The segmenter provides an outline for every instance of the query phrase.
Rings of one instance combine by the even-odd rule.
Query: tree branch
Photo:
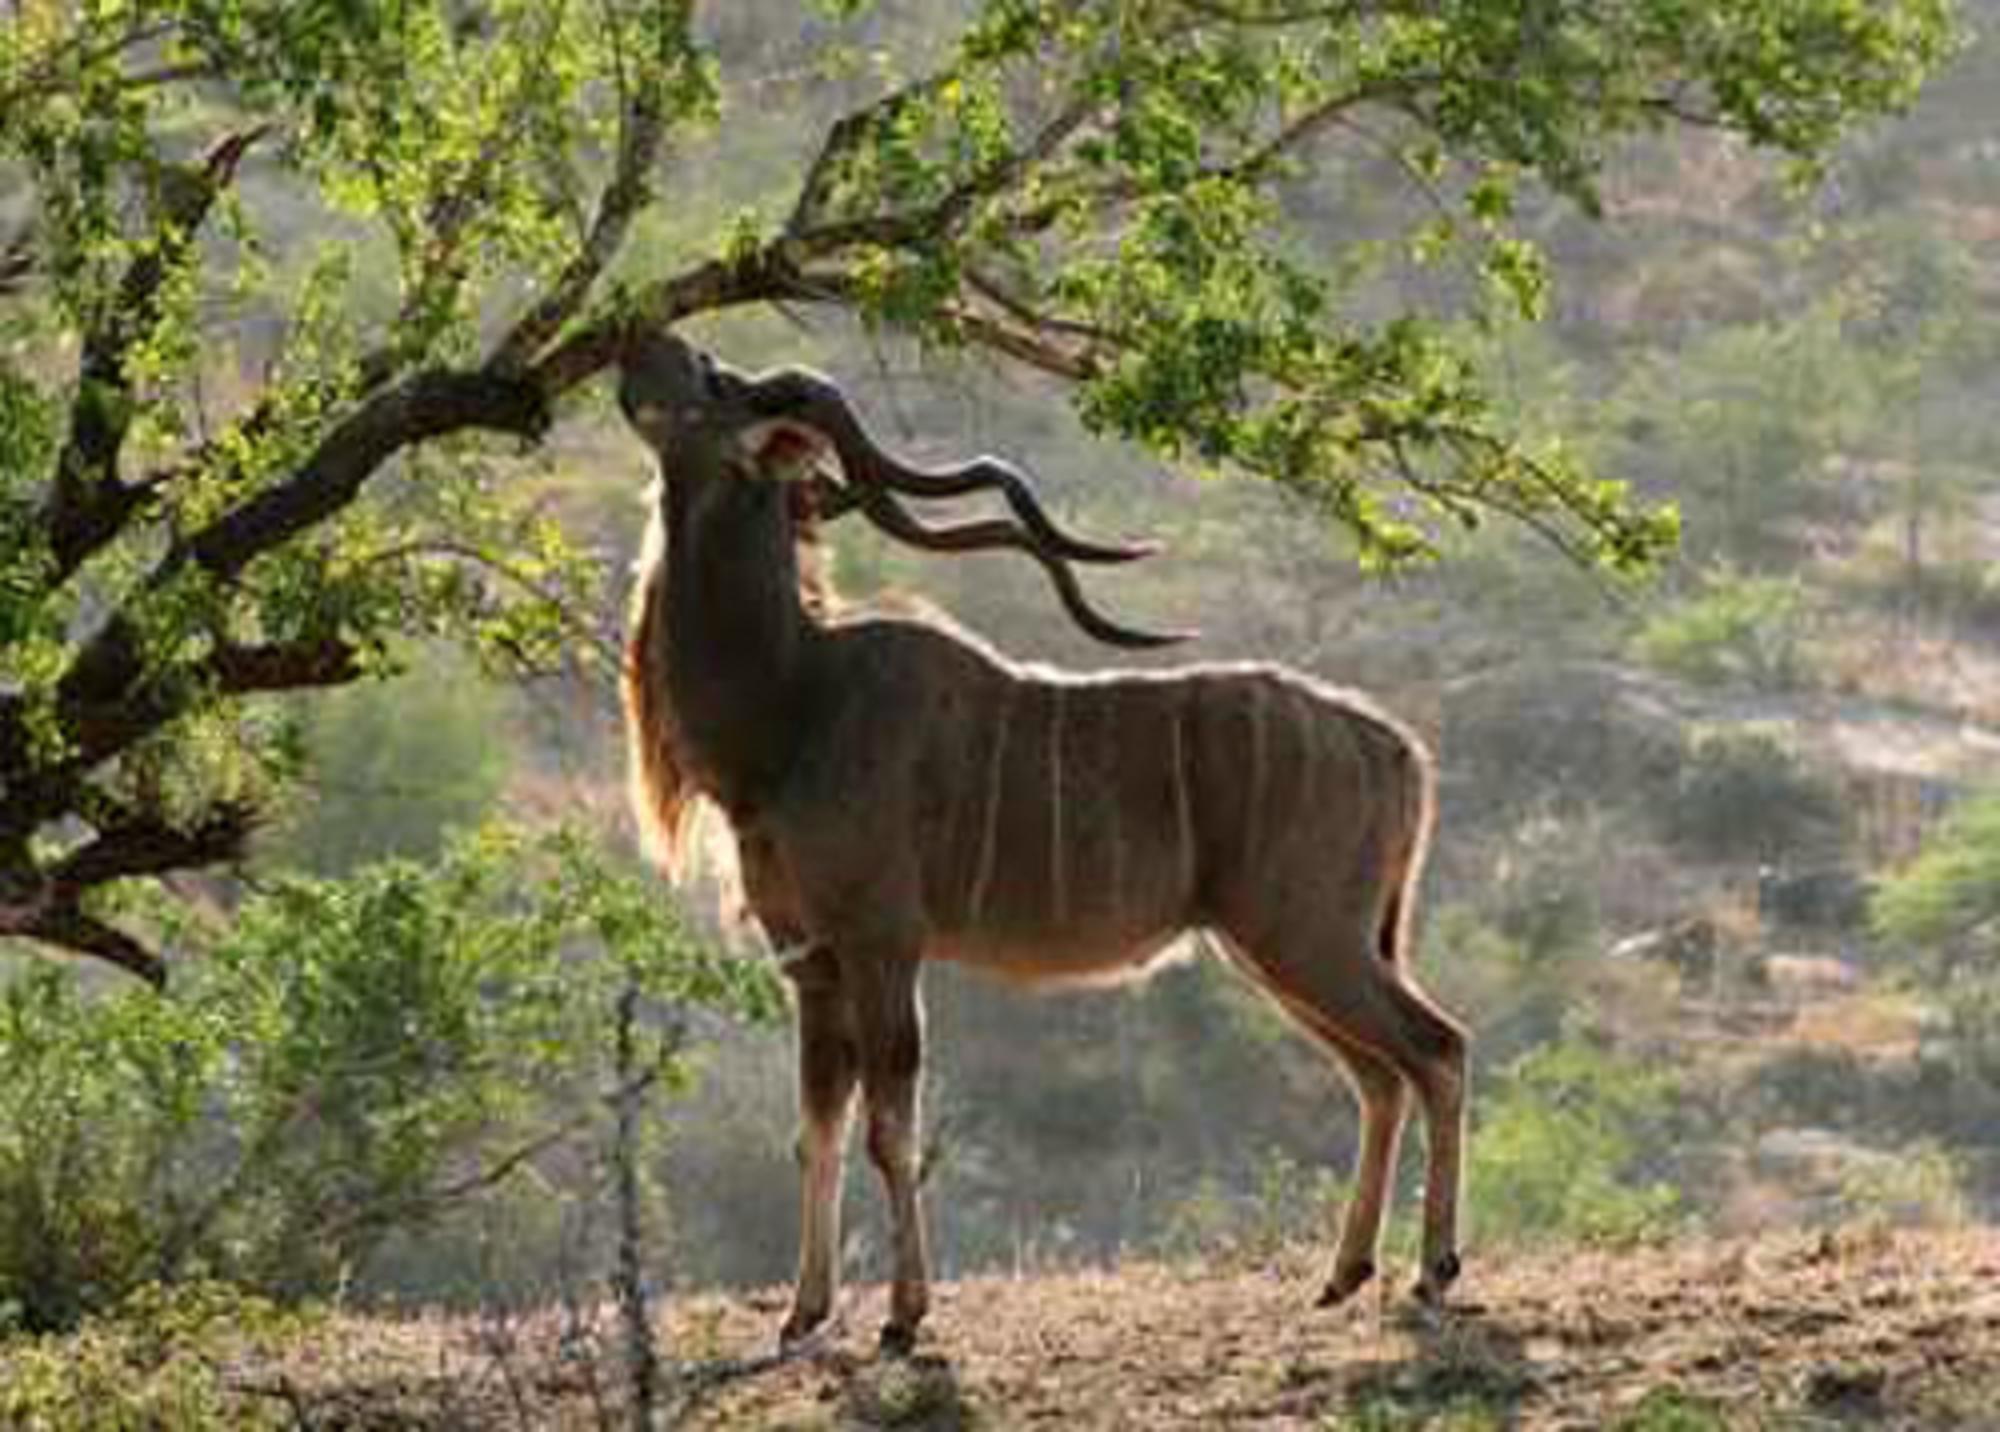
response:
[[[25,102],[47,89],[63,65],[74,58],[78,69],[88,69],[119,57],[127,51],[165,38],[181,27],[181,20],[175,19],[136,21],[122,33],[93,48],[87,44],[94,32],[89,25],[79,24],[71,35],[16,71],[17,81],[10,89],[0,91],[0,118],[16,104]]]
[[[934,201],[912,210],[883,212],[833,220],[810,227],[788,225],[781,243],[796,260],[826,256],[854,246],[911,247],[932,244],[954,235],[975,203],[999,193],[1018,182],[1029,170],[1051,158],[1102,106],[1098,97],[1078,97],[1048,121],[1029,143],[958,183]]]
[[[357,648],[340,638],[331,636],[300,641],[252,645],[219,644],[205,665],[220,690],[234,695],[339,686],[358,680],[366,671]]]
[[[794,255],[782,239],[743,255],[712,259],[642,290],[626,308],[602,315],[571,333],[534,365],[533,374],[551,401],[614,363],[629,334],[643,327],[668,326],[689,315],[784,299],[811,297],[801,287]]]
[[[936,93],[958,76],[957,69],[948,69],[914,80],[839,118],[828,129],[823,142],[811,162],[783,231],[788,238],[799,238],[815,225],[838,177],[839,167],[872,129],[893,119],[905,107],[928,95]]]
[[[32,222],[24,222],[0,249],[0,296],[5,296],[17,290],[33,271],[35,264]]]
[[[262,126],[224,136],[191,171],[169,166],[161,178],[161,195],[153,235],[131,260],[110,306],[83,339],[70,432],[58,459],[54,480],[39,518],[55,563],[54,584],[60,584],[91,555],[116,536],[145,497],[147,488],[121,483],[117,469],[132,413],[133,398],[126,363],[134,347],[148,337],[159,322],[162,291],[171,275],[190,259],[196,234],[221,191],[229,185],[247,149],[268,130]]]
[[[455,1202],[499,1185],[534,1159],[572,1139],[589,1127],[596,1117],[595,1110],[586,1110],[527,1140],[482,1167],[443,1184],[411,1194],[387,1204],[353,1210],[319,1228],[321,1238],[333,1239],[385,1223],[406,1221],[413,1217],[430,1214]],[[657,1066],[635,1075],[605,1096],[605,1102],[615,1107],[644,1093],[663,1076]]]
[[[229,582],[258,557],[338,513],[352,502],[375,469],[407,446],[472,428],[510,432],[529,439],[540,437],[550,419],[543,387],[531,378],[430,369],[414,374],[376,395],[335,427],[298,471],[217,518],[167,553],[134,599],[143,603],[193,568],[220,582]],[[125,610],[111,616],[84,647],[57,685],[59,710],[66,712],[121,700],[144,672],[136,623]]]
[[[1064,336],[1080,336],[1070,330],[1084,327],[1061,320],[1026,322],[1009,315],[996,316],[962,304],[945,303],[938,308],[938,322],[975,343],[1041,371],[1075,382],[1089,381],[1100,373],[1100,362],[1090,349],[1079,351],[1058,341]],[[800,296],[805,299],[851,307],[860,297],[859,285],[847,274],[816,271],[800,278]],[[1111,336],[1091,329],[1087,335],[1093,339],[1107,339]]]
[[[210,809],[191,825],[176,826],[147,811],[127,812],[123,821],[106,826],[95,837],[59,860],[46,873],[57,890],[73,895],[113,880],[197,868],[238,857],[254,824],[252,811],[245,805],[225,802]]]
[[[488,366],[504,371],[523,367],[575,314],[622,245],[633,218],[651,198],[650,173],[662,150],[665,134],[666,77],[660,65],[647,68],[623,113],[618,157],[612,177],[601,194],[594,219],[582,245],[544,299],[523,316],[494,352]]]
[[[100,958],[148,982],[156,988],[164,988],[168,969],[164,958],[123,931],[84,912],[73,900],[58,899],[42,910],[27,927],[14,932],[41,943]]]
[[[621,645],[596,631],[570,608],[560,593],[504,558],[470,544],[443,537],[401,543],[369,555],[363,562],[367,565],[385,565],[412,558],[445,558],[468,563],[499,578],[554,610],[565,630],[591,650],[610,670],[616,670],[624,658]]]

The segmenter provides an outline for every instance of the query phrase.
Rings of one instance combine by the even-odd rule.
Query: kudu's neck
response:
[[[796,737],[798,703],[817,626],[802,605],[793,521],[785,483],[738,471],[725,464],[698,464],[704,470],[669,474],[663,495],[667,542],[665,577],[653,594],[666,610],[654,614],[665,641],[665,676],[676,719],[697,779],[732,814],[756,804],[788,766]]]

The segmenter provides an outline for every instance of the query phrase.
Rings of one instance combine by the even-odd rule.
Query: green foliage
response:
[[[2000,974],[1984,969],[1961,973],[1949,982],[1944,991],[1945,1032],[1950,1061],[1969,1079],[1980,1082],[1991,1097],[2000,1101]]]
[[[330,693],[304,717],[301,744],[309,791],[285,825],[264,842],[260,852],[267,860],[323,874],[341,874],[370,858],[393,855],[424,861],[437,856],[450,829],[477,823],[501,792],[509,744],[505,739],[510,706],[506,690],[467,671],[465,661],[448,650],[436,653],[395,679]]]
[[[1284,1249],[1317,1243],[1336,1228],[1349,1193],[1343,1180],[1328,1167],[1304,1168],[1281,1148],[1271,1148],[1256,1162],[1248,1192],[1234,1195],[1211,1176],[1197,1181],[1193,1189],[1167,1210],[1156,1243],[1161,1254],[1170,1259],[1201,1258],[1254,1267],[1265,1266]]]
[[[1990,958],[1996,948],[1995,916],[2000,916],[2000,794],[1988,792],[1969,797],[1954,809],[1925,843],[1915,861],[1879,882],[1871,901],[1870,920],[1878,934],[1933,966]]]
[[[1780,738],[1765,731],[1713,732],[1697,736],[1688,750],[1672,790],[1658,812],[1665,834],[1684,850],[1703,859],[1775,861],[1804,852],[1822,851],[1838,842],[1844,823],[1839,793]]]
[[[1692,1394],[1673,1384],[1652,1388],[1612,1425],[1616,1432],[1722,1432],[1730,1425],[1721,1408],[1710,1399]]]
[[[1520,1243],[1569,1239],[1621,1243],[1669,1233],[1679,1219],[1680,1195],[1669,1185],[1647,1179],[1641,1169],[1641,1151],[1654,1146],[1676,1092],[1674,1075],[1643,1068],[1583,1042],[1565,1041],[1536,1048],[1511,1065],[1481,1105],[1471,1147],[1467,1203],[1478,1219],[1477,1236],[1484,1243]]]
[[[1914,1140],[1880,1162],[1866,1162],[1844,1173],[1838,1198],[1845,1220],[1896,1227],[1957,1228],[1972,1221],[1961,1162],[1951,1151],[1932,1140]]]
[[[1810,627],[1811,612],[1806,590],[1797,578],[1746,577],[1725,570],[1709,574],[1698,589],[1650,618],[1634,640],[1633,655],[1649,666],[1706,686],[1742,686],[1763,691],[1796,690],[1806,675],[1802,646]]]
[[[1829,461],[1869,450],[1892,426],[1880,380],[1889,365],[1856,339],[1854,303],[1837,294],[1800,315],[1715,325],[1681,347],[1651,352],[1637,362],[1612,401],[1627,431],[1615,458],[1620,469],[1680,493],[1701,515],[1687,529],[1687,547],[1696,558],[1758,566],[1793,550],[1812,519],[1825,517],[1836,501],[1839,488],[1826,480]],[[1691,283],[1712,283],[1714,277],[1697,273]],[[1717,576],[1726,584],[1733,575],[1726,567]]]
[[[1327,1425],[1334,1432],[1499,1432],[1511,1424],[1506,1405],[1495,1406],[1476,1396],[1459,1395],[1433,1400],[1425,1398],[1416,1406],[1406,1405],[1404,1399],[1391,1394],[1358,1398]]]
[[[277,1400],[246,1399],[228,1374],[248,1353],[276,1348],[310,1331],[309,1320],[218,1284],[195,1282],[171,1288],[148,1284],[67,1336],[0,1340],[0,1424],[33,1432],[110,1432],[125,1428],[192,1429],[226,1426],[250,1429],[291,1425],[290,1413]]]
[[[782,1004],[769,967],[729,957],[688,935],[640,878],[612,866],[582,837],[560,832],[531,839],[491,827],[457,839],[434,867],[388,859],[338,881],[286,876],[250,899],[167,996],[131,987],[92,993],[60,967],[28,966],[3,991],[0,1062],[11,1095],[0,1111],[0,1303],[31,1329],[64,1327],[149,1280],[211,1275],[287,1298],[330,1291],[354,1276],[391,1230],[422,1226],[521,1161],[518,1155],[592,1102],[608,1081],[602,1030],[616,992],[635,979],[658,1009],[698,1008],[767,1020]],[[684,1078],[677,1040],[659,1039],[651,1078]]]

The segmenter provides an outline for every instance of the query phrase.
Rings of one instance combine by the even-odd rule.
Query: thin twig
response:
[[[470,562],[504,579],[549,607],[570,635],[585,644],[610,669],[616,669],[623,658],[621,645],[598,632],[574,612],[564,596],[526,573],[505,558],[454,539],[439,537],[409,541],[368,554],[358,565],[366,567],[383,566],[414,557],[446,557]]]
[[[614,1067],[622,1087],[615,1099],[614,1137],[610,1150],[619,1233],[613,1288],[625,1330],[627,1369],[631,1384],[630,1423],[635,1432],[653,1432],[662,1369],[650,1317],[644,1266],[644,1233],[639,1180],[641,1087],[631,1076],[638,1056],[636,1047],[639,989],[635,979],[629,979],[617,1000],[614,1036]]]

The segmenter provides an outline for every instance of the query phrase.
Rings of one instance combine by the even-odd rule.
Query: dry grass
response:
[[[808,1352],[781,1361],[767,1355],[783,1295],[683,1299],[666,1310],[665,1345],[694,1375],[681,1388],[685,1420],[699,1427],[1458,1428],[1890,1427],[2000,1428],[2000,1232],[1777,1237],[1626,1253],[1560,1252],[1473,1262],[1458,1310],[1433,1324],[1412,1321],[1378,1301],[1328,1314],[1310,1310],[1316,1263],[1299,1256],[1258,1272],[1141,1266],[1028,1279],[980,1277],[944,1286],[917,1357],[883,1361],[872,1350],[879,1289],[852,1295],[845,1324]],[[591,1427],[616,1406],[609,1353],[554,1314],[499,1329],[472,1321],[331,1321],[269,1363],[242,1368],[239,1377],[286,1425],[325,1427]]]

